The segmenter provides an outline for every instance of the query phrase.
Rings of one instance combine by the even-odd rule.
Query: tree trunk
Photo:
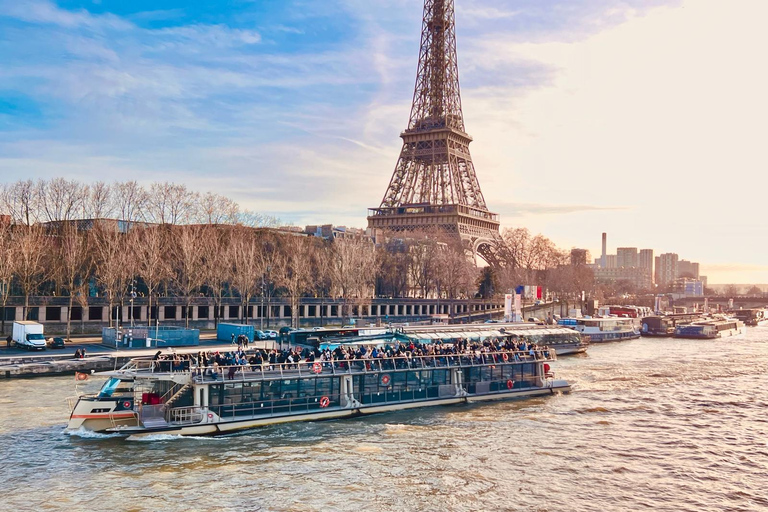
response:
[[[71,314],[73,302],[73,297],[70,291],[67,315],[66,341],[70,339],[71,331]],[[74,287],[69,287],[71,291]]]

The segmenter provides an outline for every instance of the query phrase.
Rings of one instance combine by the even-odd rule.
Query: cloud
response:
[[[508,216],[547,215],[561,215],[584,212],[607,211],[618,211],[627,210],[630,208],[621,206],[605,207],[590,205],[549,204],[523,203],[497,203],[494,205],[498,211],[502,211]]]

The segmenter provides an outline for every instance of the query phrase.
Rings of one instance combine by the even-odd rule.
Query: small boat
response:
[[[676,327],[674,336],[677,338],[710,339],[721,338],[735,336],[744,333],[746,329],[743,322],[737,319],[731,318],[717,318],[713,319],[694,322],[693,323]]]
[[[145,358],[134,358],[119,370],[96,373],[108,379],[97,394],[81,396],[72,401],[68,429],[138,437],[154,434],[191,435],[217,435],[278,423],[343,418],[420,407],[548,395],[571,390],[568,381],[556,379],[550,365],[556,358],[555,351],[546,347],[520,351],[469,352],[456,354],[325,361],[318,360],[281,364],[252,364],[234,367],[198,368]]]
[[[635,326],[635,319],[620,317],[586,317],[582,318],[565,318],[558,320],[558,324],[572,329],[584,335],[589,336],[589,340],[596,343],[614,341],[619,341],[640,338],[640,333]]]

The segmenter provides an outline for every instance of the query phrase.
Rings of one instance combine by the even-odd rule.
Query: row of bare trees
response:
[[[203,296],[213,305],[216,319],[224,297],[233,296],[241,299],[243,320],[248,321],[248,305],[253,297],[279,295],[290,300],[294,326],[298,324],[299,299],[304,296],[334,296],[342,299],[345,306],[369,300],[373,297],[376,274],[376,253],[370,239],[328,240],[247,227],[209,224],[176,226],[168,224],[150,226],[139,224],[126,232],[119,231],[117,222],[95,222],[88,231],[79,230],[76,223],[17,225],[0,224],[0,299],[4,308],[14,287],[24,298],[24,317],[28,316],[30,295],[49,293],[69,297],[67,336],[71,331],[71,311],[75,301],[85,309],[91,291],[96,289],[112,309],[116,305],[124,305],[134,289],[146,298],[148,319],[159,294],[184,297],[188,325],[193,299]]]
[[[223,196],[209,192],[204,194],[193,192],[183,185],[166,182],[152,183],[146,188],[134,181],[108,183],[98,182],[88,184],[62,178],[55,178],[50,180],[22,180],[12,183],[0,184],[0,212],[10,215],[14,223],[29,225],[39,222],[64,221],[79,219],[93,219],[116,218],[129,222],[141,222],[177,225],[194,223],[219,224],[240,224],[255,227],[274,227],[278,219],[241,209],[237,203]]]

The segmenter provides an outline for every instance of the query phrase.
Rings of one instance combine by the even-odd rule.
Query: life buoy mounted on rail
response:
[[[321,408],[327,408],[330,403],[330,401],[328,397],[327,396],[323,396],[320,400],[319,404]]]
[[[131,402],[127,400],[122,403],[124,404],[122,404],[125,409],[127,409],[131,408]]]
[[[502,358],[504,362],[508,361],[508,354],[504,353],[503,352]]]
[[[391,381],[391,377],[387,374],[383,374],[380,378],[380,384],[385,387],[388,387]]]
[[[315,362],[314,364],[313,362],[312,369],[313,373],[314,373],[318,374],[322,372],[322,364],[319,362]]]
[[[513,380],[509,379],[506,384],[508,389],[512,390],[511,389],[513,388],[514,384]]]

